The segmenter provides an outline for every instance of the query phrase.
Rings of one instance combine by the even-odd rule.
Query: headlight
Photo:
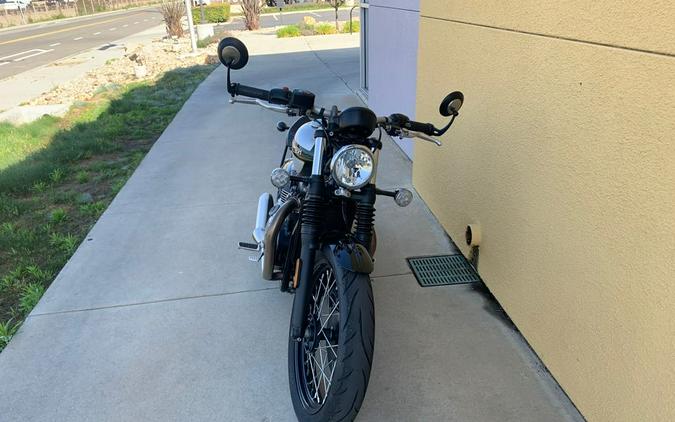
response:
[[[348,145],[338,150],[333,157],[331,163],[331,173],[334,179],[339,186],[349,189],[357,189],[362,187],[369,183],[375,170],[375,165],[373,155],[369,149],[360,145]]]

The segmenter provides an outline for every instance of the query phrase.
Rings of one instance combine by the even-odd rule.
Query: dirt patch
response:
[[[125,85],[132,82],[154,80],[166,72],[173,69],[198,65],[216,63],[218,60],[215,54],[215,42],[203,48],[198,49],[197,53],[191,53],[190,42],[188,38],[174,39],[165,38],[156,40],[143,44],[124,46],[125,52],[123,57],[109,60],[105,65],[87,73],[84,77],[76,79],[56,87],[52,90],[28,102],[29,105],[35,105],[73,103],[80,101],[86,101],[102,90],[117,86]]]

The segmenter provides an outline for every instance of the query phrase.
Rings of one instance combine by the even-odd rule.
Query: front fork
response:
[[[314,151],[312,170],[312,174],[310,178],[307,195],[303,204],[301,230],[300,277],[293,304],[290,332],[291,338],[301,342],[304,332],[306,323],[305,319],[307,303],[312,290],[312,276],[316,252],[319,247],[319,236],[321,228],[321,220],[323,216],[324,194],[324,185],[322,177],[324,147],[325,149],[325,140],[323,136],[315,136]]]
[[[295,291],[291,320],[290,335],[293,340],[302,341],[307,322],[305,318],[307,305],[313,286],[313,272],[316,253],[320,246],[319,238],[321,230],[325,200],[324,195],[324,184],[322,176],[325,139],[321,136],[316,136],[315,139],[312,172],[302,211],[301,233],[300,274],[298,286]],[[363,188],[358,195],[355,218],[356,225],[355,240],[366,249],[370,268],[368,272],[372,271],[371,245],[374,214],[374,207],[376,192],[374,175],[370,184]],[[378,150],[375,157],[377,166]]]

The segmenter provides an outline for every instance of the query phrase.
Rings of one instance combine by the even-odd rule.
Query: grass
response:
[[[197,40],[197,47],[200,48],[207,48],[213,44],[219,42],[220,38],[218,35],[213,35],[203,39]]]
[[[333,34],[337,33],[336,27],[332,24],[326,23],[320,23],[315,26],[314,30],[315,30],[316,34],[320,35],[324,35]]]
[[[0,322],[0,350],[4,349],[18,329],[20,325],[19,323],[14,323],[10,320],[5,322]]]
[[[35,122],[19,126],[0,124],[0,239],[0,351],[6,345],[87,233],[141,161],[149,149],[195,88],[214,69],[212,64],[170,71],[154,82],[147,81],[101,90],[90,101],[76,103],[64,118],[44,117]]]
[[[357,20],[353,20],[351,24],[352,31],[351,32],[355,33],[360,32],[360,22]],[[350,33],[350,22],[346,21],[341,30],[342,33]]]
[[[319,35],[326,35],[340,33],[350,33],[350,23],[346,21],[338,31],[333,23],[316,23],[312,17],[305,17],[303,22],[297,24],[289,25],[279,28],[276,32],[277,37],[280,38]],[[360,28],[359,21],[353,21],[352,26],[352,32],[359,32]]]
[[[289,25],[278,29],[276,32],[277,37],[280,38],[295,37],[299,37],[301,34],[300,28],[296,25]]]

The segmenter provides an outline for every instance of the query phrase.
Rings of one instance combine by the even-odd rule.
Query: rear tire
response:
[[[289,338],[289,376],[291,396],[296,414],[300,421],[352,421],[356,416],[364,399],[371,371],[374,343],[374,307],[371,281],[367,274],[352,272],[337,265],[332,253],[326,248],[326,253],[318,252],[313,273],[314,287],[310,297],[306,316],[309,326],[301,343]]]

